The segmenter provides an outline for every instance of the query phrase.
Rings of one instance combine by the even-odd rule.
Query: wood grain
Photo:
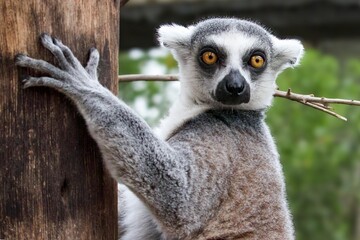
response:
[[[117,239],[117,197],[116,184],[110,177],[102,164],[98,148],[87,132],[85,123],[70,101],[60,94],[47,88],[22,89],[21,80],[29,75],[36,75],[40,73],[14,67],[14,56],[21,52],[36,58],[44,58],[53,62],[53,57],[39,45],[38,36],[45,31],[57,37],[70,47],[84,64],[88,56],[88,49],[94,46],[99,49],[101,56],[99,71],[100,81],[115,93],[117,92],[119,1],[105,0],[30,0],[26,1],[16,0],[0,2],[0,180],[0,239],[87,239]]]

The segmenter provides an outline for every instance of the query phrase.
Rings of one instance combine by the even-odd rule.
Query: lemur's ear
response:
[[[185,27],[179,25],[173,24],[171,25],[165,25],[161,26],[158,30],[158,40],[161,45],[167,48],[174,50],[185,48],[189,47],[190,45],[191,36],[194,28],[193,26]]]
[[[274,50],[273,68],[279,71],[283,70],[289,67],[294,67],[298,65],[302,57],[304,52],[304,48],[302,44],[299,40],[291,39],[286,39],[282,40],[275,37],[272,37],[272,39]]]

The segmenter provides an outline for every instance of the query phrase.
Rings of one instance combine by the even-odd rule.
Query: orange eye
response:
[[[249,64],[254,68],[259,68],[263,67],[265,63],[265,59],[260,55],[253,55],[250,59]]]
[[[204,63],[208,65],[212,65],[216,63],[218,59],[217,55],[214,53],[210,51],[207,51],[202,54],[201,58]]]

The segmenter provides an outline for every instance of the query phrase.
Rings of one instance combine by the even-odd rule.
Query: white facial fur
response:
[[[276,76],[286,68],[296,66],[303,55],[303,47],[299,40],[282,40],[277,38],[258,25],[254,23],[247,21],[229,18],[222,19],[210,19],[188,27],[176,25],[165,25],[159,28],[158,32],[160,44],[170,50],[179,64],[179,77],[181,84],[180,98],[170,110],[169,117],[162,122],[162,136],[166,137],[175,128],[188,119],[208,109],[219,108],[245,109],[248,110],[262,110],[270,107],[276,87]],[[237,69],[250,86],[250,102],[236,105],[225,105],[215,100],[212,96],[218,84],[232,69]],[[226,52],[225,66],[220,68],[210,75],[204,73],[199,65],[199,51],[201,47],[209,44],[214,45]],[[264,51],[266,55],[266,69],[254,79],[248,68],[244,62],[243,56],[253,49],[260,49]]]
[[[207,79],[200,76],[198,78],[203,78],[201,82],[203,84],[194,87],[194,83],[190,82],[189,89],[193,89],[193,95],[198,94],[194,91],[202,91],[204,102],[219,107],[227,107],[239,109],[256,110],[265,108],[271,104],[272,96],[276,87],[274,73],[272,69],[268,68],[261,74],[261,78],[256,80],[252,80],[250,71],[247,67],[247,63],[243,63],[243,56],[245,56],[249,50],[262,48],[257,38],[250,36],[246,36],[245,34],[235,31],[226,32],[216,35],[212,35],[208,37],[209,41],[216,43],[217,47],[224,49],[228,55],[226,61],[225,66],[217,71],[214,75],[212,79]],[[238,70],[250,86],[250,99],[249,103],[244,103],[237,105],[233,105],[227,106],[212,99],[210,93],[215,91],[218,85],[232,69]],[[187,85],[189,82],[185,80],[182,84]],[[185,69],[190,67],[185,65]],[[262,47],[265,51],[266,46]],[[202,86],[206,86],[205,90]]]

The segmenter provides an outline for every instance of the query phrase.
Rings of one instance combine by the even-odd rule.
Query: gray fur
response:
[[[120,185],[119,209],[120,233],[124,240],[173,240],[238,239],[294,239],[293,228],[286,201],[284,181],[277,151],[267,126],[264,121],[264,110],[269,106],[275,86],[274,80],[286,63],[301,55],[301,45],[293,45],[300,48],[299,53],[284,46],[258,25],[246,21],[233,19],[213,19],[200,23],[196,26],[188,29],[183,27],[175,26],[183,34],[177,37],[176,31],[166,36],[168,29],[160,32],[160,41],[174,52],[180,65],[180,80],[183,85],[180,99],[170,111],[169,117],[163,122],[162,137],[157,137],[143,120],[120,100],[98,82],[97,69],[99,54],[96,49],[92,49],[87,67],[83,67],[69,49],[59,41],[45,34],[40,37],[44,47],[51,51],[59,63],[60,69],[42,60],[36,60],[24,55],[19,55],[16,60],[17,65],[31,68],[47,73],[49,77],[30,77],[24,80],[24,87],[46,86],[56,89],[72,99],[85,120],[91,135],[98,144],[107,168]],[[209,95],[220,77],[236,67],[245,72],[241,56],[252,48],[259,46],[279,57],[274,66],[270,57],[268,61],[269,67],[255,79],[246,79],[252,84],[253,92],[249,103],[232,106],[216,103]],[[222,45],[228,56],[240,56],[228,61],[223,68],[206,77],[195,64],[198,52],[189,52],[186,47],[195,49],[210,38],[230,29],[241,39],[249,42],[237,50]],[[212,38],[212,45],[218,44],[216,38]],[[256,91],[260,91],[263,95],[256,95]],[[204,84],[205,79],[210,83]]]
[[[271,42],[269,38],[268,32],[262,27],[259,25],[249,21],[241,20],[234,18],[212,18],[198,23],[195,31],[191,38],[191,46],[197,43],[202,42],[210,35],[217,35],[223,32],[228,32],[234,30],[239,31],[249,36],[255,36],[261,41],[265,43],[269,46],[271,46]]]

